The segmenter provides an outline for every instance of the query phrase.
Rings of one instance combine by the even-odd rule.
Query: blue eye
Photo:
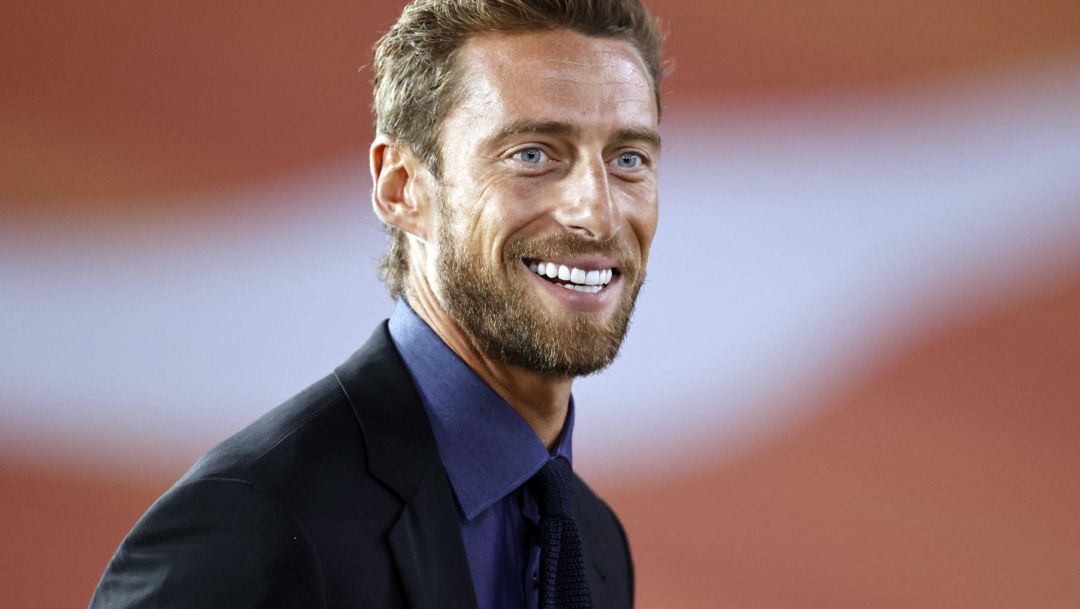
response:
[[[619,155],[616,160],[616,164],[621,168],[633,169],[638,167],[642,164],[643,160],[642,156],[635,152],[624,152]]]
[[[512,158],[528,164],[538,164],[549,159],[547,155],[541,148],[532,147],[524,149],[514,154]]]

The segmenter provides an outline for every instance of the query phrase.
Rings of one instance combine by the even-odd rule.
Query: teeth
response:
[[[569,284],[556,284],[563,288],[579,292],[592,293],[598,293],[602,288],[602,286],[588,286]]]
[[[578,268],[574,268],[549,262],[529,262],[529,269],[538,275],[568,283],[559,283],[562,287],[582,292],[595,293],[613,280],[613,269],[592,270],[588,271]]]

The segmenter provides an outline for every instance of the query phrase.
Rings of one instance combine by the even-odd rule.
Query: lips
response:
[[[587,269],[541,260],[528,260],[527,264],[530,270],[539,275],[566,289],[587,293],[598,293],[612,280],[615,274],[615,269],[610,267],[604,268]]]

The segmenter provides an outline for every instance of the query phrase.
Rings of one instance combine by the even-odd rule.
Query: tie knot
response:
[[[572,512],[573,482],[573,474],[570,464],[565,458],[559,457],[549,460],[538,473],[534,475],[530,482],[531,488],[536,496],[541,517],[550,516],[570,516]]]

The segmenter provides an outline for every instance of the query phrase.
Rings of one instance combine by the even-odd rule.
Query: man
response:
[[[605,368],[617,354],[642,280],[657,219],[659,35],[655,23],[637,0],[417,0],[377,46],[375,66],[376,137],[370,152],[375,212],[388,227],[392,243],[382,273],[399,306],[362,349],[334,372],[205,455],[138,523],[111,560],[91,607],[409,607],[417,608],[630,607],[634,580],[625,533],[612,512],[570,470],[573,417],[572,378]]]

